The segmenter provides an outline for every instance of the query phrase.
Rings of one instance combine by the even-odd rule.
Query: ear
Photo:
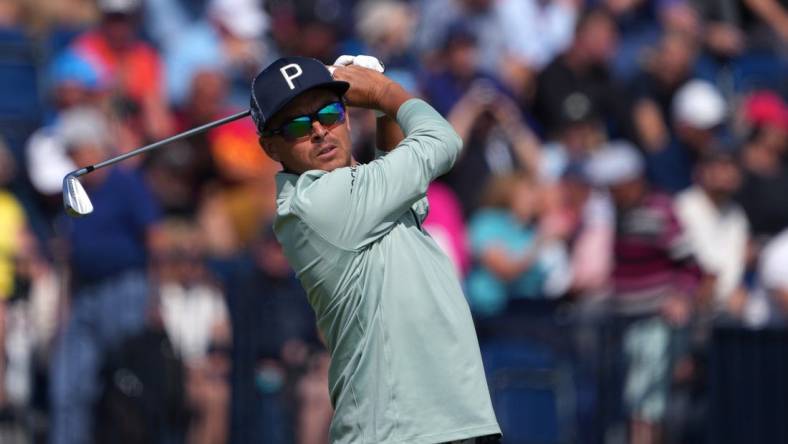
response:
[[[275,145],[270,139],[266,140],[267,138],[261,135],[258,140],[260,146],[270,158],[277,162],[281,162],[281,160]]]

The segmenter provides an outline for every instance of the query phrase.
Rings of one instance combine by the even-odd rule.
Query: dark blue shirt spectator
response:
[[[138,174],[115,168],[109,172],[105,181],[94,188],[87,189],[95,211],[85,218],[74,220],[69,236],[71,243],[71,257],[76,285],[99,281],[131,269],[136,270],[144,269],[147,261],[146,240],[147,231],[160,217],[160,210],[145,183]]]

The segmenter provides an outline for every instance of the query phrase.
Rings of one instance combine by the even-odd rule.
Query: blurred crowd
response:
[[[708,437],[709,348],[718,329],[781,329],[788,313],[788,1],[777,0],[0,0],[0,419],[0,442],[326,443],[331,410],[327,389],[328,359],[307,302],[271,231],[277,164],[265,156],[247,118],[82,177],[96,211],[78,220],[64,215],[60,187],[67,172],[248,108],[250,78],[280,55],[309,55],[329,64],[341,54],[370,54],[384,62],[387,75],[429,102],[451,122],[466,144],[457,166],[428,189],[431,211],[424,227],[455,263],[473,312],[505,442],[697,443]],[[370,110],[350,110],[355,158],[364,163],[374,158],[375,116]],[[550,397],[523,394],[519,384]],[[546,369],[521,376],[512,369]]]

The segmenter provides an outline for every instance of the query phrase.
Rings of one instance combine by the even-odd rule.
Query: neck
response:
[[[705,188],[703,188],[704,192],[715,207],[720,208],[724,206],[728,202],[729,198],[728,198],[727,194],[713,191]]]

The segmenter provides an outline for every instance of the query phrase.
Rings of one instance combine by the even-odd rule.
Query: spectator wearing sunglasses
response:
[[[369,442],[382,443],[408,442],[439,443],[466,440],[473,442],[497,442],[500,432],[491,403],[474,326],[454,265],[422,227],[427,213],[426,189],[432,180],[448,171],[459,156],[462,142],[447,121],[426,102],[412,97],[402,87],[375,70],[359,66],[333,66],[333,76],[321,62],[303,57],[288,57],[275,61],[253,80],[251,109],[264,151],[284,167],[277,175],[277,213],[273,229],[315,312],[319,329],[331,356],[328,386],[334,413],[330,429],[331,443]],[[377,146],[384,153],[369,164],[358,164],[351,155],[350,125],[345,106],[374,109],[383,114],[377,121]]]

